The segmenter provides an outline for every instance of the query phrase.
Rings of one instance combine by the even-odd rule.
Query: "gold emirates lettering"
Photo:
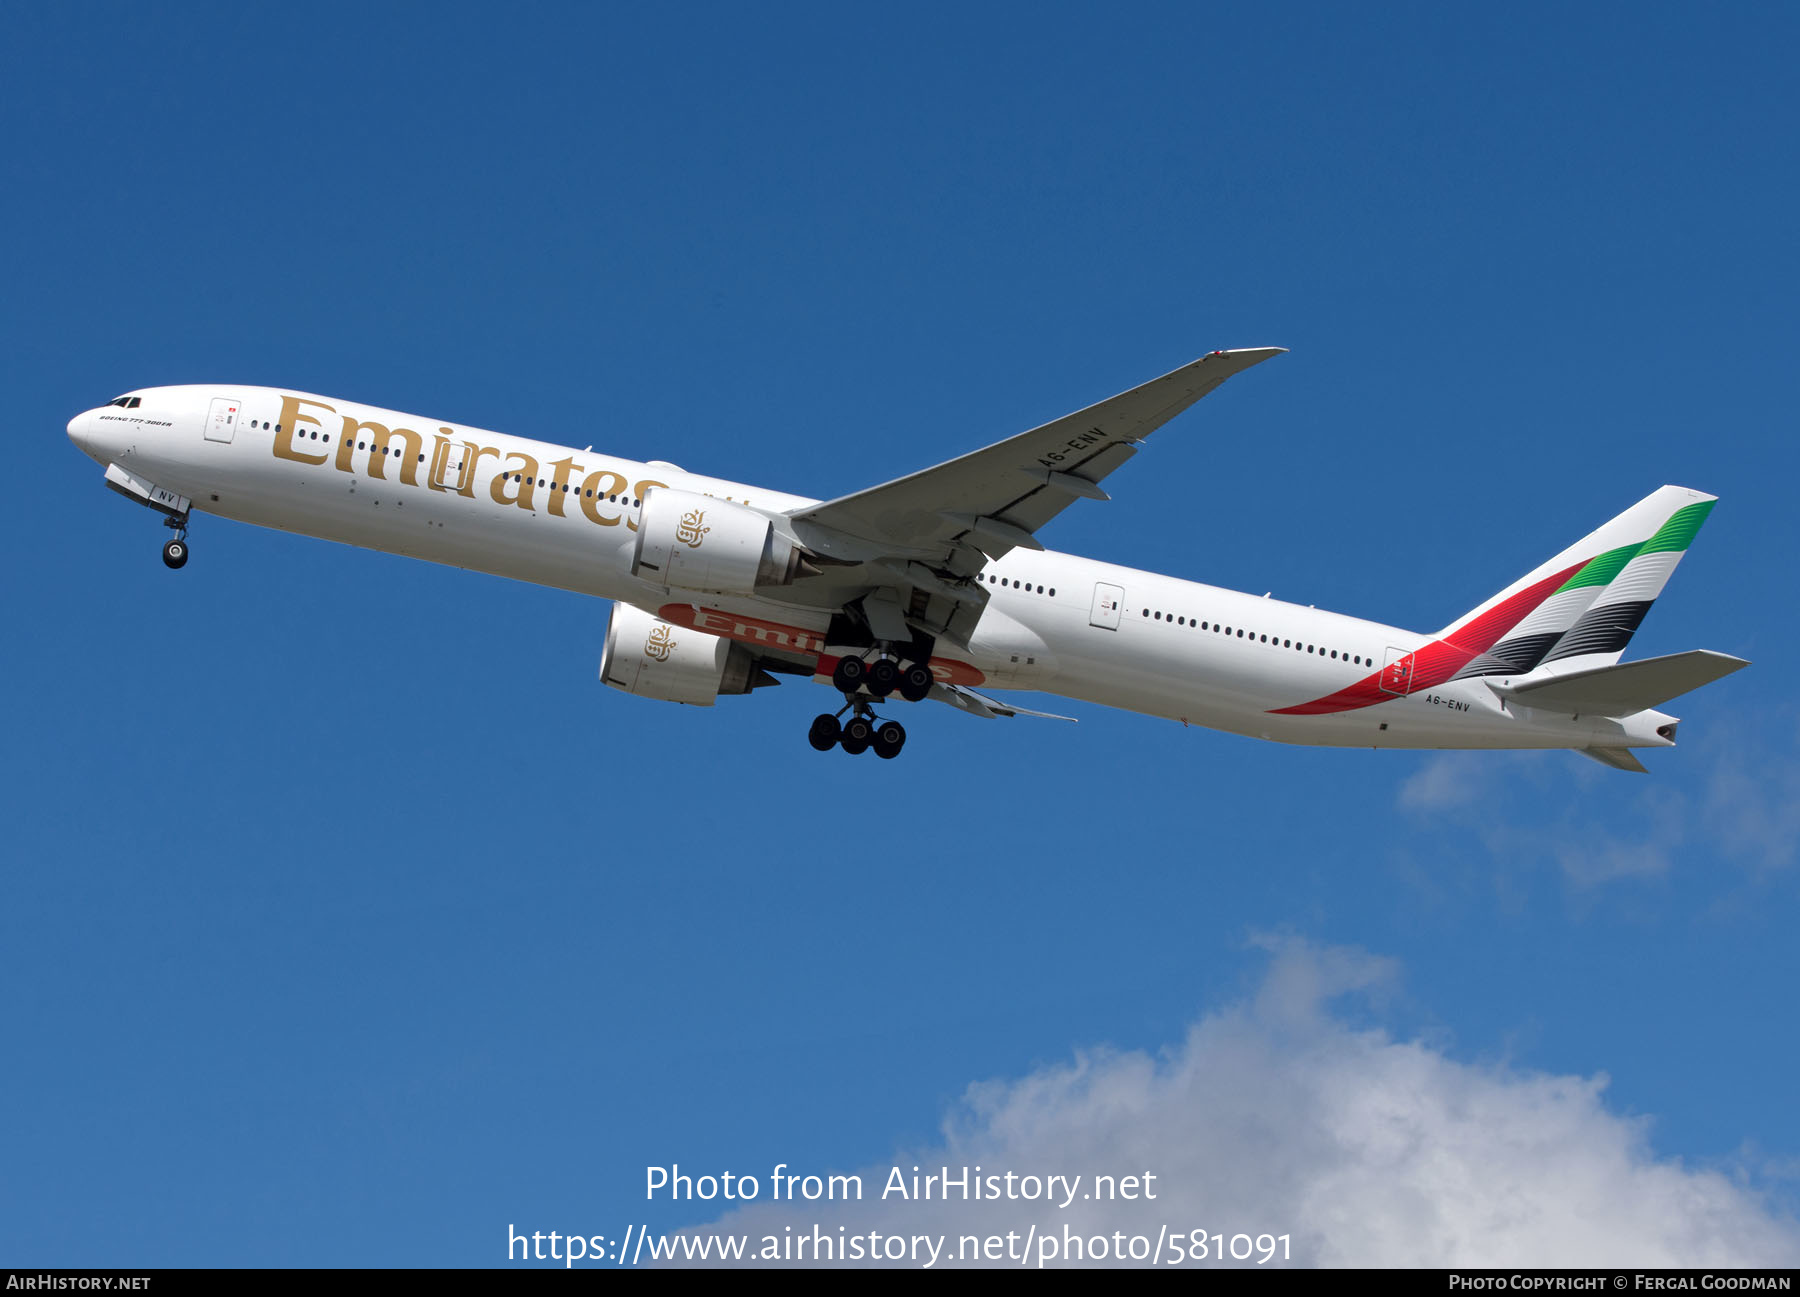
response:
[[[276,458],[319,467],[329,462],[337,471],[355,474],[357,454],[364,454],[366,476],[387,482],[389,459],[397,460],[398,484],[418,488],[420,465],[426,461],[424,436],[413,430],[340,414],[328,403],[284,394],[273,453]],[[507,451],[460,438],[453,428],[440,426],[435,434],[424,483],[430,490],[473,498],[482,459],[492,456],[502,467],[488,482],[488,497],[496,503],[535,512],[540,461],[523,451]],[[548,464],[553,473],[542,488],[550,493],[547,512],[556,517],[568,517],[564,496],[577,493],[581,514],[594,525],[612,527],[623,521],[634,532],[639,525],[628,513],[630,501],[667,484],[647,479],[632,485],[626,476],[607,468],[590,473],[571,456]],[[301,445],[302,440],[330,440],[324,422],[309,410],[340,418],[337,453]]]
[[[371,422],[360,422],[349,416],[344,416],[340,449],[341,459],[345,448],[364,433],[368,433],[369,475],[375,479],[386,480],[386,466],[390,452],[400,458],[400,481],[409,486],[417,486],[417,465],[422,456],[423,440],[417,432],[403,428],[389,429],[382,424]],[[391,451],[391,444],[396,438],[402,442],[402,450]],[[340,463],[339,467],[349,471],[346,465]]]
[[[312,406],[330,413],[336,413],[333,407],[291,396],[284,396],[277,434],[272,445],[275,457],[310,464],[324,464],[330,456],[327,452],[313,453],[297,449],[294,444],[302,422],[311,425],[316,434],[322,427],[318,420],[309,415],[301,413],[301,406]]]

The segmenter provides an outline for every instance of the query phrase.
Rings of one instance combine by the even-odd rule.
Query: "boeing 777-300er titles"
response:
[[[1673,745],[1677,721],[1654,708],[1747,663],[1702,650],[1620,664],[1620,655],[1714,504],[1713,495],[1667,485],[1432,635],[1046,550],[1037,533],[1073,501],[1109,499],[1101,483],[1140,449],[1146,436],[1233,376],[1282,349],[1222,350],[1091,407],[943,464],[824,502],[689,473],[663,460],[643,463],[288,390],[228,384],[142,388],[73,418],[68,436],[105,469],[106,486],[167,516],[166,564],[187,562],[187,525],[194,510],[615,600],[598,673],[605,685],[650,698],[706,706],[793,675],[829,683],[846,701],[811,724],[813,747],[897,756],[907,732],[874,709],[892,699],[941,701],[978,717],[1041,715],[977,690],[1035,690],[1265,739],[1309,745],[1423,749],[1569,748],[1621,769],[1644,770],[1631,749]]]

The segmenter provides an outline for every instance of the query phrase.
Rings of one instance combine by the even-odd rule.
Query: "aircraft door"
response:
[[[211,403],[204,436],[206,440],[229,444],[234,438],[236,425],[241,414],[241,402],[234,398],[214,398]]]
[[[1120,587],[1103,583],[1096,583],[1090,615],[1090,626],[1114,630],[1119,628],[1122,611],[1124,590]]]
[[[1403,696],[1410,692],[1413,674],[1413,654],[1391,645],[1386,652],[1386,661],[1379,680],[1379,688],[1386,693]]]
[[[466,449],[461,443],[449,443],[440,454],[440,459],[436,470],[435,481],[450,491],[460,491],[463,485]]]

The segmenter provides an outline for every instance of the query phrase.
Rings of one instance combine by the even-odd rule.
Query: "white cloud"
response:
[[[1800,851],[1800,758],[1763,750],[1754,753],[1734,752],[1721,755],[1708,782],[1704,823],[1724,852],[1765,872],[1793,866]]]
[[[1723,860],[1764,881],[1800,860],[1800,730],[1785,707],[1766,716],[1731,715],[1720,718],[1697,746],[1643,754],[1651,768],[1649,777],[1606,770],[1567,753],[1442,753],[1427,758],[1396,790],[1396,804],[1421,826],[1442,834],[1473,833],[1497,862],[1512,867],[1543,861],[1555,864],[1568,882],[1583,890],[1626,879],[1648,880],[1666,877],[1683,866],[1709,868]]]
[[[879,1201],[889,1163],[862,1170],[866,1201],[841,1205],[756,1203],[694,1232],[741,1231],[756,1237],[877,1230],[910,1236],[1018,1233],[1158,1235],[1158,1231],[1291,1235],[1294,1263],[1337,1266],[1767,1266],[1800,1264],[1800,1228],[1744,1182],[1654,1154],[1645,1122],[1607,1110],[1604,1077],[1558,1076],[1456,1061],[1434,1048],[1355,1027],[1329,1007],[1334,996],[1390,985],[1395,966],[1355,950],[1320,949],[1290,940],[1263,942],[1275,952],[1267,978],[1249,1001],[1210,1013],[1160,1055],[1097,1049],[1015,1079],[973,1084],[946,1120],[938,1143],[893,1157],[904,1172],[980,1166],[984,1173],[1084,1175],[1155,1173],[1156,1201],[1075,1201],[1066,1209],[1028,1202]]]
[[[1400,807],[1411,811],[1429,812],[1464,806],[1473,800],[1483,789],[1484,781],[1466,757],[1459,753],[1436,755],[1428,759],[1402,783],[1398,796]]]

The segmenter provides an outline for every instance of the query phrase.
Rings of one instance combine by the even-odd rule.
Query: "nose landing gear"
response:
[[[177,534],[164,545],[162,553],[163,562],[171,569],[180,569],[187,562],[189,554],[187,542],[187,515],[171,515],[165,519],[165,526],[175,530]]]

